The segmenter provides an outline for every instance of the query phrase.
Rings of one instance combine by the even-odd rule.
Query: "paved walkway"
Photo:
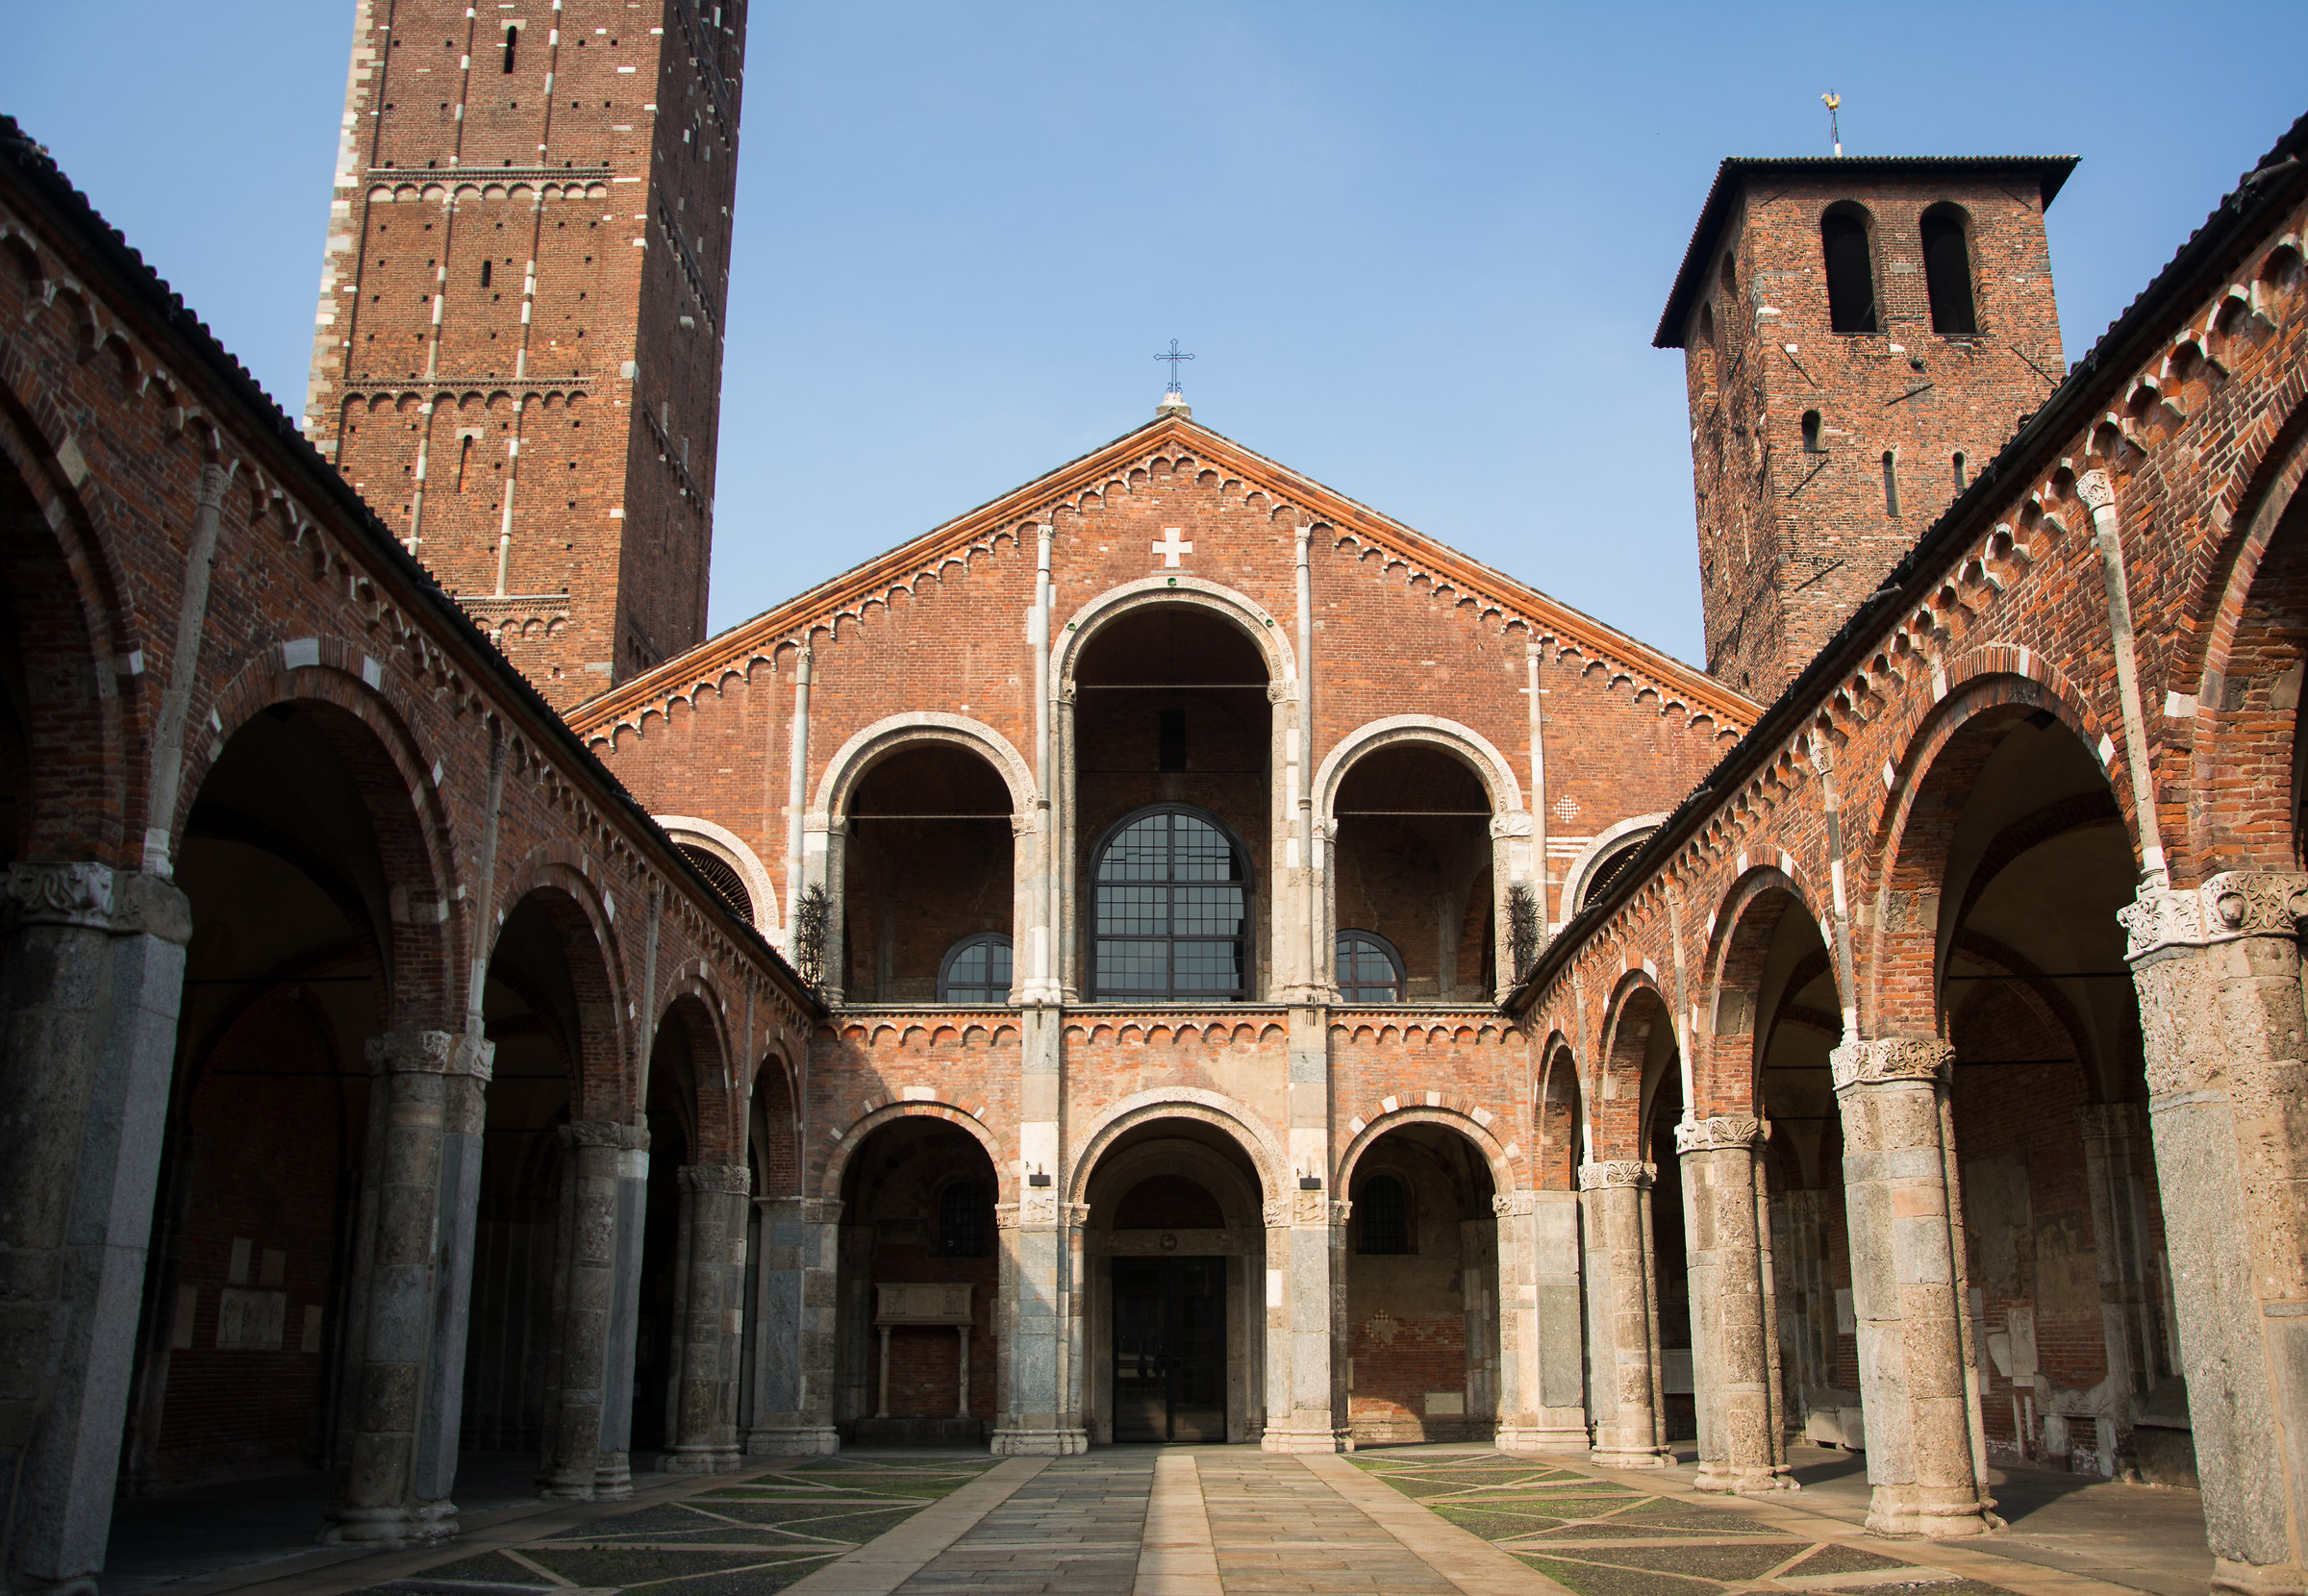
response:
[[[1843,1454],[1804,1456],[1804,1491],[1750,1502],[1697,1494],[1683,1468],[1633,1473],[1593,1469],[1581,1458],[1511,1458],[1475,1445],[1394,1448],[1342,1457],[1287,1457],[1247,1448],[1121,1446],[1059,1459],[861,1452],[651,1486],[615,1504],[532,1503],[468,1515],[464,1538],[447,1548],[356,1557],[333,1549],[156,1581],[164,1547],[123,1548],[140,1574],[104,1586],[112,1596],[922,1596],[922,1592],[1109,1596],[2202,1596],[2209,1568],[2195,1495],[2030,1475],[1999,1480],[2012,1534],[1961,1543],[1885,1542],[1864,1535],[1865,1485]]]

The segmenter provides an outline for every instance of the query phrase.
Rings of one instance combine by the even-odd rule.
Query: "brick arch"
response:
[[[797,1074],[781,1048],[772,1047],[757,1063],[748,1096],[746,1161],[755,1173],[755,1194],[769,1197],[798,1197],[802,1191],[801,1100]],[[757,1144],[753,1141],[756,1110],[760,1116],[762,1140]]]
[[[1182,572],[1177,577],[1152,576],[1113,587],[1086,601],[1058,631],[1052,644],[1051,681],[1068,681],[1084,646],[1094,633],[1132,611],[1156,605],[1178,604],[1208,610],[1226,617],[1250,637],[1267,661],[1269,684],[1296,679],[1298,666],[1288,632],[1282,621],[1241,590]]]
[[[1978,734],[1996,724],[2039,712],[2050,712],[2074,735],[2106,777],[2114,748],[2106,733],[2095,746],[2091,719],[2035,677],[1985,671],[1949,691],[1908,742],[1896,766],[1900,779],[1884,806],[1876,846],[1874,914],[1860,990],[1853,995],[1866,1035],[1938,1035],[1940,939],[1936,913],[1929,926],[1918,926],[1905,908],[1917,894],[1942,891],[1962,806],[1931,807],[1919,821],[1919,802],[1956,792],[1969,784],[1993,750]],[[2133,815],[2122,816],[2135,869],[2142,855]],[[2107,781],[2120,813],[2125,802],[2124,784]],[[1949,750],[1968,731],[1974,734],[1957,753]]]
[[[1138,1092],[1109,1107],[1085,1135],[1076,1141],[1066,1160],[1068,1202],[1085,1202],[1088,1181],[1107,1148],[1125,1132],[1139,1125],[1166,1118],[1193,1119],[1216,1127],[1230,1135],[1248,1158],[1259,1179],[1265,1200],[1283,1200],[1295,1184],[1289,1179],[1290,1160],[1281,1139],[1252,1109],[1223,1094],[1194,1087],[1172,1087]]]
[[[860,1116],[840,1135],[818,1180],[818,1193],[821,1198],[839,1200],[848,1162],[873,1133],[899,1119],[911,1117],[939,1118],[956,1125],[976,1138],[993,1169],[998,1201],[1016,1201],[1018,1176],[1006,1166],[999,1142],[991,1131],[972,1113],[959,1106],[933,1101],[907,1101],[883,1105]]]
[[[1534,1146],[1527,1160],[1532,1171],[1531,1186],[1543,1190],[1577,1190],[1577,1165],[1587,1158],[1591,1128],[1588,1122],[1586,1083],[1571,1037],[1559,1029],[1551,1032],[1543,1047],[1533,1089]]]
[[[1494,814],[1522,810],[1523,794],[1511,761],[1482,734],[1454,720],[1421,714],[1398,714],[1367,722],[1343,736],[1324,757],[1315,776],[1316,816],[1318,822],[1330,821],[1339,787],[1354,763],[1381,748],[1409,744],[1442,750],[1453,755],[1473,769],[1490,795]]]
[[[660,1004],[652,1038],[652,1053],[666,1025],[679,1018],[688,1040],[689,1097],[686,1113],[691,1162],[737,1162],[743,1142],[740,1094],[732,1076],[732,1049],[723,1004],[701,960],[690,960],[673,973]]]
[[[453,821],[433,772],[439,768],[405,713],[381,685],[373,686],[345,661],[366,658],[339,640],[311,638],[266,649],[213,693],[201,716],[201,693],[194,694],[175,813],[166,819],[169,858],[177,857],[195,800],[231,741],[259,713],[286,705],[319,706],[314,721],[365,799],[365,811],[389,889],[405,900],[390,909],[388,1025],[460,1029],[470,930],[452,908],[465,884],[459,879]],[[310,649],[291,661],[288,650]]]
[[[844,811],[862,779],[886,757],[906,747],[934,742],[961,747],[983,758],[1001,776],[1011,795],[1014,816],[1032,814],[1038,794],[1030,765],[1001,733],[980,720],[941,711],[916,711],[891,715],[860,730],[829,760],[815,792],[814,810],[829,816]]]
[[[1758,1072],[1769,1029],[1760,1010],[1761,984],[1769,949],[1789,909],[1796,909],[1813,925],[1823,947],[1833,947],[1833,931],[1800,880],[1793,858],[1781,855],[1782,864],[1754,866],[1732,882],[1715,914],[1715,931],[1707,953],[1701,1001],[1706,1029],[1704,1040],[1693,1037],[1694,1116],[1753,1112],[1763,1097]],[[1718,1028],[1729,1021],[1725,999],[1747,998],[1745,1050],[1718,1045],[1718,1037],[1737,1037],[1741,1033],[1721,1033]],[[1831,959],[1827,966],[1830,979],[1838,981],[1838,1010],[1848,1005]]]
[[[37,428],[43,419],[59,436],[72,431],[53,407],[11,382],[11,406],[0,407],[0,511],[12,523],[1,559],[27,663],[36,658],[83,666],[104,685],[130,652],[118,577],[107,553],[109,520],[75,490]],[[130,741],[161,696],[157,687],[133,699],[116,692],[52,697],[27,731],[25,857],[54,860],[98,860],[133,869],[138,865],[141,829],[133,824],[132,806],[148,801],[145,771],[131,769]],[[31,372],[20,361],[6,367],[18,380]]]
[[[1350,1190],[1353,1174],[1362,1158],[1377,1140],[1392,1131],[1413,1124],[1436,1124],[1457,1133],[1479,1150],[1491,1168],[1496,1192],[1503,1196],[1522,1188],[1515,1174],[1515,1157],[1489,1130],[1470,1116],[1451,1108],[1407,1105],[1368,1123],[1350,1142],[1337,1161],[1337,1170],[1331,1185],[1334,1196]]]
[[[1654,1022],[1674,1026],[1674,1007],[1655,978],[1642,968],[1627,970],[1616,985],[1607,1002],[1594,1056],[1597,1065],[1590,1116],[1593,1151],[1598,1158],[1617,1160],[1643,1158],[1643,1129],[1649,1099],[1642,1078],[1649,1033],[1640,1044],[1633,1041],[1623,1027],[1630,1010],[1642,1007],[1656,1007]],[[1607,1095],[1600,1087],[1614,1088]]]
[[[577,1074],[570,1095],[576,1117],[632,1121],[640,1110],[627,1018],[627,987],[620,950],[600,894],[579,859],[556,849],[539,848],[517,865],[494,899],[500,906],[494,926],[488,928],[488,957],[493,958],[497,935],[514,911],[533,897],[539,897],[559,935],[579,1007]]]

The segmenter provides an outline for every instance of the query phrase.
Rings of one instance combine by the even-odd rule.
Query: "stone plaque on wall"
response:
[[[973,1322],[970,1283],[888,1283],[878,1284],[875,1325],[960,1325]]]

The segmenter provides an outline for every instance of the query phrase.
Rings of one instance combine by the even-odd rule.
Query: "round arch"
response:
[[[1332,1186],[1334,1194],[1349,1191],[1358,1162],[1377,1140],[1392,1131],[1414,1124],[1432,1124],[1456,1132],[1483,1153],[1500,1197],[1520,1190],[1508,1152],[1487,1129],[1471,1117],[1449,1108],[1408,1105],[1367,1123],[1340,1157]]]
[[[731,866],[744,884],[755,907],[755,924],[765,937],[773,940],[780,935],[783,922],[773,880],[755,851],[736,833],[713,821],[687,815],[665,814],[652,817],[678,845],[693,846],[718,858]]]
[[[848,1163],[871,1134],[898,1120],[910,1117],[938,1118],[953,1124],[976,1138],[993,1169],[998,1190],[1007,1193],[1015,1190],[1016,1173],[1006,1168],[1001,1149],[992,1132],[965,1108],[932,1099],[890,1103],[862,1115],[844,1130],[830,1155],[818,1184],[820,1197],[839,1200]]]
[[[1704,1056],[1693,1061],[1693,1113],[1697,1118],[1724,1112],[1750,1112],[1763,1102],[1762,1083],[1754,1077],[1766,1038],[1766,1018],[1760,1011],[1761,987],[1771,944],[1792,907],[1814,931],[1829,956],[1824,973],[1834,987],[1838,1013],[1848,1013],[1850,1002],[1833,956],[1834,930],[1783,856],[1785,865],[1757,865],[1734,879],[1714,916],[1714,934],[1706,953],[1701,1000],[1707,1034],[1693,1044]],[[1733,1059],[1718,1040],[1743,1040],[1748,1045],[1745,1059]],[[1746,1078],[1744,1092],[1734,1088],[1743,1070]]]
[[[1161,605],[1182,605],[1213,611],[1233,622],[1251,638],[1267,661],[1269,685],[1297,679],[1297,663],[1286,627],[1272,614],[1242,591],[1182,572],[1176,576],[1152,576],[1114,587],[1090,599],[1064,624],[1052,645],[1051,677],[1052,683],[1069,681],[1085,643],[1104,626],[1137,610]]]
[[[1566,871],[1561,895],[1561,921],[1566,922],[1571,918],[1598,864],[1618,849],[1620,843],[1634,834],[1653,832],[1669,818],[1666,810],[1622,819],[1595,835],[1573,860]]]
[[[1099,1197],[1119,1201],[1140,1180],[1154,1174],[1182,1175],[1204,1187],[1219,1207],[1229,1229],[1254,1231],[1264,1228],[1262,1193],[1218,1150],[1175,1138],[1143,1142],[1111,1152],[1081,1181],[1085,1202],[1092,1203],[1094,1224]],[[1104,1228],[1112,1229],[1110,1213],[1103,1220]]]
[[[1483,734],[1451,719],[1420,714],[1401,714],[1371,721],[1348,733],[1326,754],[1317,768],[1314,785],[1317,823],[1331,821],[1338,788],[1351,765],[1365,756],[1385,747],[1409,744],[1437,748],[1455,755],[1473,769],[1491,796],[1494,816],[1523,810],[1523,793],[1511,762]]]
[[[1259,1115],[1239,1101],[1202,1088],[1177,1087],[1139,1092],[1111,1106],[1076,1143],[1067,1160],[1067,1202],[1087,1202],[1088,1183],[1105,1151],[1116,1138],[1137,1126],[1165,1118],[1193,1119],[1219,1129],[1239,1144],[1256,1171],[1265,1201],[1284,1198],[1289,1160],[1280,1139]]]
[[[816,788],[814,812],[830,817],[844,811],[860,781],[883,758],[912,744],[934,742],[959,746],[985,759],[1001,777],[1011,795],[1014,817],[1031,814],[1038,795],[1031,768],[1007,738],[990,725],[969,717],[940,711],[916,711],[888,716],[858,731],[830,760]]]
[[[555,928],[581,1005],[592,1008],[606,1026],[581,1025],[571,1102],[584,1117],[630,1119],[639,1110],[627,982],[613,921],[600,893],[581,865],[541,848],[521,861],[492,899],[499,907],[479,955],[485,966],[495,961],[506,927],[524,905],[535,898]]]

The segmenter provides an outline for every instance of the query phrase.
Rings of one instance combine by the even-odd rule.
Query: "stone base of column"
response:
[[[730,1472],[740,1466],[741,1454],[736,1445],[677,1445],[659,1458],[656,1470],[660,1473],[677,1475],[707,1475]]]
[[[1350,1431],[1340,1428],[1295,1428],[1289,1425],[1268,1423],[1259,1440],[1263,1452],[1286,1454],[1332,1454],[1349,1452],[1354,1449]]]
[[[1493,1444],[1500,1452],[1571,1454],[1589,1451],[1591,1442],[1589,1431],[1584,1424],[1559,1425],[1543,1422],[1502,1422],[1496,1430]]]
[[[1799,1484],[1792,1479],[1792,1464],[1740,1466],[1718,1461],[1702,1461],[1693,1484],[1697,1490],[1744,1495],[1757,1495],[1800,1489]]]
[[[1983,1534],[2003,1529],[2005,1523],[1992,1512],[1994,1502],[1963,1487],[1876,1484],[1872,1489],[1870,1508],[1865,1526],[1869,1533],[1890,1538],[1947,1539]]]
[[[1673,1461],[1668,1449],[1654,1447],[1622,1447],[1596,1445],[1589,1449],[1589,1460],[1596,1466],[1615,1468],[1664,1468]]]
[[[2212,1590],[2233,1592],[2240,1596],[2301,1596],[2308,1591],[2308,1570],[2295,1563],[2259,1565],[2216,1556],[2215,1568],[2208,1584]]]
[[[763,1426],[747,1431],[743,1445],[743,1454],[750,1457],[798,1457],[834,1455],[841,1449],[839,1432],[829,1426]]]
[[[1089,1436],[1082,1427],[1036,1428],[1004,1426],[993,1431],[990,1445],[991,1455],[1010,1457],[1035,1456],[1057,1457],[1080,1455],[1089,1451]]]
[[[356,1546],[378,1549],[422,1547],[452,1538],[461,1534],[457,1509],[452,1501],[420,1502],[412,1508],[341,1508],[332,1510],[332,1521],[320,1538],[322,1544]]]
[[[602,1454],[595,1471],[594,1500],[619,1500],[631,1497],[632,1487],[629,1457],[627,1453],[621,1451]]]

